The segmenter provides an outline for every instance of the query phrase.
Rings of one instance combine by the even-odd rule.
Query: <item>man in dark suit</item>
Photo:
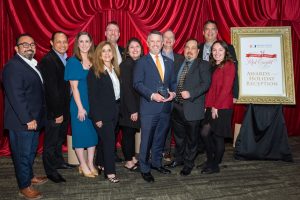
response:
[[[52,48],[42,59],[39,65],[44,81],[47,110],[47,120],[44,138],[43,161],[46,174],[49,179],[57,183],[67,181],[58,173],[57,168],[64,169],[71,169],[73,167],[66,163],[62,155],[62,146],[65,141],[68,126],[69,116],[70,88],[69,83],[64,80],[64,73],[66,62],[68,46],[68,39],[65,33],[61,32],[56,32],[52,34],[50,42]]]
[[[198,57],[199,59],[209,61],[209,56],[211,52],[211,47],[213,43],[217,40],[218,31],[217,22],[213,20],[207,20],[204,24],[203,31],[203,35],[205,39],[205,42],[198,45],[199,51]],[[237,100],[239,91],[238,72],[238,62],[236,58],[236,55],[234,47],[232,45],[228,44],[228,49],[233,59],[236,68],[236,72],[233,89],[233,102],[235,103]],[[199,137],[198,152],[201,153],[205,151],[204,143],[203,142],[201,137]],[[203,164],[201,164],[196,167],[202,167]]]
[[[205,99],[205,94],[210,85],[211,79],[210,64],[206,61],[202,61],[197,58],[199,51],[197,45],[198,43],[196,39],[189,39],[185,45],[184,52],[185,60],[180,64],[175,66],[175,71],[177,75],[177,88],[172,115],[172,122],[174,130],[174,134],[176,145],[174,162],[169,166],[174,167],[184,164],[184,166],[180,173],[181,175],[185,176],[190,174],[194,166],[194,161],[197,155],[197,150],[200,127],[200,120],[204,119]]]
[[[22,34],[17,38],[16,43],[15,50],[17,54],[4,66],[3,75],[3,82],[5,93],[4,128],[9,130],[10,143],[12,152],[12,156],[17,180],[20,191],[19,194],[27,199],[36,199],[42,197],[41,193],[31,186],[45,183],[47,181],[47,177],[36,177],[33,173],[33,165],[38,144],[39,130],[44,126],[45,120],[45,105],[43,83],[42,76],[36,67],[37,61],[33,58],[36,51],[36,45],[32,37],[27,34]]]
[[[170,173],[170,170],[166,169],[162,166],[162,155],[166,133],[167,133],[169,126],[171,107],[172,107],[171,102],[175,96],[176,84],[176,80],[174,70],[173,61],[161,55],[162,41],[162,34],[157,31],[153,31],[148,35],[147,42],[149,49],[149,54],[139,59],[135,68],[133,82],[134,87],[141,96],[140,100],[141,130],[141,136],[140,155],[139,157],[141,174],[144,180],[148,182],[154,182],[154,179],[151,173],[151,168],[161,173],[166,174]],[[150,150],[151,152],[151,160],[150,157]]]
[[[167,57],[174,61],[174,65],[178,65],[178,63],[182,63],[184,59],[184,58],[182,55],[178,54],[173,51],[173,47],[175,43],[175,36],[174,32],[170,29],[169,29],[163,33],[163,45],[162,52],[161,50],[162,55]],[[172,129],[170,125],[166,138],[164,150],[164,160],[168,162],[170,162],[172,157],[171,156],[171,145],[172,133]]]
[[[117,58],[119,66],[122,61],[122,57],[124,50],[125,49],[117,44],[120,36],[120,31],[118,23],[115,21],[111,21],[107,23],[105,34],[107,41],[109,41],[116,49]],[[115,132],[115,136],[116,146],[117,144],[117,139],[120,129],[118,124],[119,124],[118,120],[117,123]],[[117,149],[115,149],[115,161],[117,162],[121,162],[124,160],[120,158],[117,153]],[[103,158],[99,158],[97,154],[97,159],[95,160],[100,160]],[[99,148],[98,146],[97,148]]]

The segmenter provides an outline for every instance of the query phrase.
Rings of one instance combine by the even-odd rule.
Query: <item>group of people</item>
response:
[[[231,119],[233,104],[238,95],[237,66],[234,50],[231,45],[217,39],[218,28],[215,21],[210,20],[205,23],[203,32],[206,42],[199,46],[197,40],[192,38],[186,41],[183,56],[174,52],[175,35],[170,29],[163,33],[154,30],[148,34],[147,41],[149,53],[145,56],[140,39],[131,38],[124,49],[117,44],[120,34],[119,25],[113,21],[107,24],[105,35],[107,40],[99,43],[95,49],[91,34],[84,32],[78,33],[74,43],[73,56],[67,59],[68,37],[65,33],[60,31],[53,33],[50,42],[52,48],[39,63],[33,58],[37,49],[33,38],[27,34],[22,34],[17,38],[15,48],[16,54],[3,68],[3,83],[5,91],[5,104],[4,125],[9,131],[12,154],[20,195],[28,199],[41,198],[41,193],[31,186],[44,183],[49,179],[56,183],[66,181],[56,169],[71,169],[76,167],[65,162],[61,152],[62,145],[65,140],[69,120],[72,128],[72,144],[79,162],[79,173],[86,177],[94,178],[103,172],[106,179],[112,183],[118,183],[115,162],[120,160],[116,153],[116,136],[122,129],[122,150],[125,160],[124,167],[129,170],[141,172],[142,178],[148,182],[155,182],[150,170],[152,169],[164,174],[172,173],[169,169],[182,165],[181,176],[188,176],[194,167],[194,162],[199,151],[206,149],[207,160],[201,167],[203,173],[215,173],[220,171],[219,167],[224,153],[224,137],[231,136]],[[38,177],[34,175],[32,168],[37,148],[39,131],[45,126],[43,162],[47,177]],[[176,144],[174,158],[172,162],[164,166],[162,160],[164,154],[170,153],[170,139],[173,131]],[[141,140],[139,158],[135,158],[135,133],[141,129]],[[87,159],[83,154],[87,148]]]

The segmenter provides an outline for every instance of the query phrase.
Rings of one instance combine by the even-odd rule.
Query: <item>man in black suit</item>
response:
[[[120,35],[120,31],[118,23],[115,21],[111,21],[107,23],[105,34],[107,41],[109,41],[116,49],[118,64],[119,64],[119,66],[122,61],[122,57],[124,50],[124,48],[120,46],[118,46],[117,42],[118,42]],[[115,140],[117,144],[117,138],[120,130],[119,128],[118,121],[117,123],[115,133]],[[117,148],[116,150],[115,157],[115,161],[118,162],[122,162],[123,160],[119,157],[117,153]],[[97,155],[96,163],[99,163],[97,162],[103,158],[101,158],[97,157],[100,155]],[[99,148],[98,146],[97,148]]]
[[[41,193],[32,187],[32,185],[39,185],[45,183],[48,179],[45,177],[36,177],[33,173],[33,165],[38,144],[39,134],[39,130],[44,126],[45,120],[45,105],[43,83],[42,76],[36,67],[37,61],[33,58],[36,51],[36,45],[32,37],[27,34],[22,34],[17,38],[16,43],[15,50],[17,54],[4,66],[3,73],[3,82],[5,93],[4,128],[9,130],[10,143],[17,182],[20,190],[19,195],[24,197],[27,199],[37,199],[42,197]]]
[[[178,65],[178,64],[183,62],[184,58],[182,55],[178,54],[173,51],[173,47],[175,43],[175,36],[174,32],[170,29],[169,29],[163,33],[163,42],[162,55],[163,55],[169,58],[174,61],[174,65]],[[172,128],[171,125],[167,134],[166,139],[164,150],[164,160],[169,162],[170,160],[171,162],[171,146],[172,132]]]
[[[68,46],[68,39],[65,33],[61,32],[56,32],[52,34],[50,42],[52,48],[42,59],[39,65],[44,81],[47,110],[47,120],[44,138],[43,161],[46,174],[49,179],[57,183],[67,181],[58,173],[57,169],[70,169],[74,167],[66,163],[62,155],[62,146],[65,141],[68,126],[69,116],[70,88],[69,83],[64,80],[64,73],[66,62]]]
[[[176,146],[175,151],[174,160],[170,165],[170,167],[175,167],[183,164],[184,166],[180,173],[182,176],[186,176],[190,174],[194,166],[194,161],[197,155],[197,150],[200,127],[200,122],[204,117],[204,111],[205,107],[204,103],[205,99],[205,94],[210,85],[211,79],[210,64],[206,61],[202,61],[197,58],[199,51],[197,47],[198,43],[196,39],[190,39],[185,43],[184,52],[185,61],[175,67],[175,71],[177,79],[177,87],[176,96],[173,107],[172,116],[172,121]]]

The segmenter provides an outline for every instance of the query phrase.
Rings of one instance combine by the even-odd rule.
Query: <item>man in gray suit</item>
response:
[[[185,61],[179,65],[175,65],[175,69],[177,80],[177,91],[172,113],[172,122],[174,130],[174,135],[176,144],[175,151],[174,160],[169,167],[175,167],[179,165],[184,165],[184,166],[180,173],[182,176],[186,176],[190,174],[194,166],[194,161],[197,154],[197,148],[199,133],[200,122],[204,117],[204,106],[205,96],[204,96],[210,85],[211,79],[210,64],[206,61],[202,61],[197,58],[199,51],[197,47],[198,43],[196,39],[190,39],[185,43],[184,53]]]

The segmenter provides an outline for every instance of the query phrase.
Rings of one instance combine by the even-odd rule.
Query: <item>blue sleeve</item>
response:
[[[82,65],[77,58],[73,57],[69,58],[71,59],[68,59],[65,70],[64,79],[67,80],[80,80],[85,78],[83,71],[83,69]]]

